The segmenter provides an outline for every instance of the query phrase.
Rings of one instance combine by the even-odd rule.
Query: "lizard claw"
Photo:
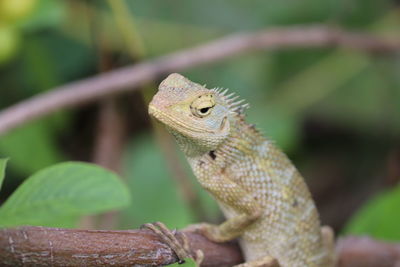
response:
[[[184,263],[186,258],[193,258],[190,251],[188,240],[185,234],[180,232],[175,229],[171,231],[171,230],[166,227],[164,223],[158,222],[153,223],[149,223],[145,224],[140,228],[146,228],[150,230],[155,233],[158,237],[174,251],[178,258],[178,263],[180,264]],[[182,240],[183,242],[179,241],[177,237]]]

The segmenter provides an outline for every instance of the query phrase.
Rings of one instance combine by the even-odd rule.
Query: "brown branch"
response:
[[[339,256],[338,266],[341,267],[396,267],[400,266],[400,244],[381,242],[382,241],[377,241],[367,237],[347,237],[339,239],[336,246],[336,250]]]
[[[147,230],[114,231],[94,230],[81,230],[35,227],[23,227],[19,228],[5,229],[0,230],[0,266],[110,266],[128,266],[137,265],[156,266],[173,263],[177,261],[175,254],[152,233]],[[368,267],[381,267],[398,266],[400,262],[400,244],[391,244],[366,238],[346,237],[339,240],[337,244],[338,262],[338,267],[355,267],[359,266]],[[215,267],[231,266],[242,262],[242,258],[238,245],[232,242],[221,244],[211,242],[199,234],[186,232],[193,251],[200,249],[205,253],[205,258],[202,266]]]
[[[39,227],[23,227],[11,229],[0,229],[0,266],[7,266],[112,266],[130,266],[135,265],[158,266],[173,263],[177,261],[175,254],[152,233],[147,230],[113,231],[60,229]],[[204,266],[230,266],[241,261],[241,256],[237,245],[233,243],[221,245],[210,242],[199,234],[189,233],[188,237],[190,244],[194,250],[201,249],[205,254]]]
[[[351,33],[321,26],[311,26],[309,27],[275,28],[253,33],[246,33],[236,34],[192,48],[184,50],[131,66],[112,71],[76,82],[53,88],[51,91],[21,102],[0,112],[0,134],[31,120],[36,119],[52,112],[81,104],[114,94],[120,93],[138,88],[138,86],[150,81],[163,74],[179,71],[203,64],[213,62],[245,52],[269,49],[281,49],[297,47],[331,47],[340,46],[370,52],[400,52],[400,39],[388,40],[365,34]]]

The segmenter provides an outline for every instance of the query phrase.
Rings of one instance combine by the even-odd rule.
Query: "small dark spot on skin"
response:
[[[210,150],[209,155],[214,161],[216,158],[216,156],[215,151],[211,151]]]
[[[227,122],[227,117],[225,116],[222,121],[220,126],[220,130],[223,130],[225,126],[226,120]]]
[[[297,199],[294,199],[293,203],[292,204],[293,207],[297,207],[299,203],[298,203]]]
[[[222,167],[221,170],[221,175],[224,174],[225,174],[226,168],[227,167]]]
[[[204,161],[200,160],[199,162],[199,166],[201,167],[206,163]]]

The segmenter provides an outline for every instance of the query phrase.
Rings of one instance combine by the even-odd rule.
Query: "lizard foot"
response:
[[[153,223],[148,223],[143,225],[142,228],[146,228],[152,231],[161,238],[163,242],[169,246],[175,253],[179,259],[178,263],[183,264],[187,258],[195,258],[191,254],[187,237],[184,233],[174,230],[172,231],[166,227],[164,223],[158,222]],[[196,251],[196,256],[195,260],[198,267],[200,264],[203,260],[204,256],[202,250]],[[182,242],[178,240],[178,236]]]

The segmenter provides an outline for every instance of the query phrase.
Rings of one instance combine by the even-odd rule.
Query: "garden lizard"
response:
[[[334,240],[332,230],[328,227],[321,227],[318,214],[314,202],[302,177],[284,153],[275,146],[273,142],[266,138],[252,125],[245,122],[244,113],[247,106],[233,94],[227,94],[227,90],[217,89],[208,89],[187,79],[179,74],[171,74],[160,84],[158,93],[154,96],[149,106],[149,113],[158,120],[163,123],[179,144],[202,187],[216,199],[227,220],[220,225],[204,224],[195,225],[206,237],[215,242],[222,242],[238,238],[245,257],[245,263],[237,265],[243,267],[271,266],[294,267],[334,267]]]

